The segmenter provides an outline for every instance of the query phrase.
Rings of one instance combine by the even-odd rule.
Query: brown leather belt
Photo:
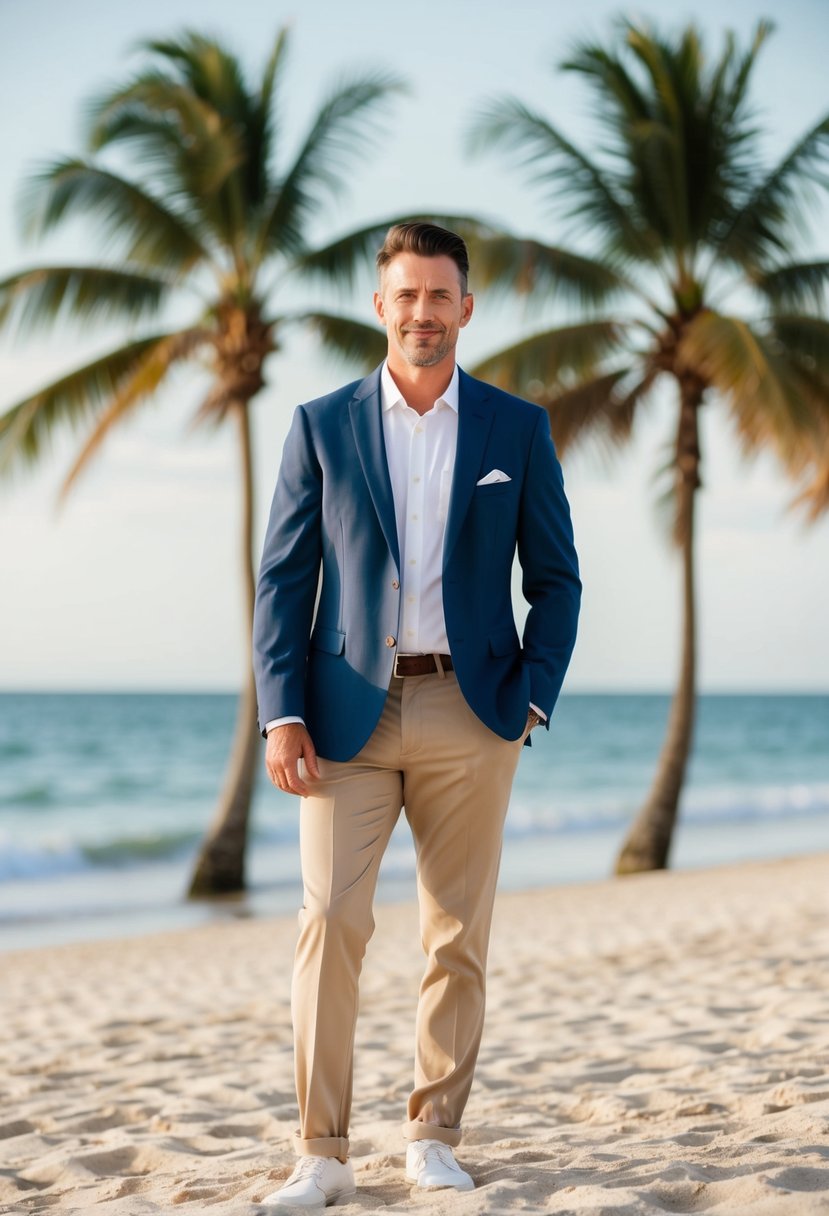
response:
[[[452,671],[454,666],[450,655],[426,654],[396,654],[393,675],[397,677],[418,676],[437,673],[439,670]],[[436,659],[440,664],[439,668]]]

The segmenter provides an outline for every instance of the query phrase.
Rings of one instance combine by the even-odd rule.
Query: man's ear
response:
[[[382,325],[386,326],[386,321],[383,304],[382,296],[377,292],[375,292],[373,298],[375,312]]]
[[[461,318],[459,324],[461,328],[466,326],[470,321],[474,308],[474,299],[473,294],[469,293],[462,298],[462,309]]]

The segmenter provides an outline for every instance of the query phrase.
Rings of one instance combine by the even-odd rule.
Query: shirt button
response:
[[[395,579],[393,579],[391,585],[394,590],[398,590],[400,586],[399,580]]]
[[[389,634],[385,639],[385,643],[387,647],[391,648],[395,646],[396,642],[395,638]]]
[[[410,559],[409,562],[409,564],[413,566],[417,564],[416,561],[416,559]]]
[[[421,434],[423,431],[423,427],[421,426],[416,426],[415,429],[415,434]]]

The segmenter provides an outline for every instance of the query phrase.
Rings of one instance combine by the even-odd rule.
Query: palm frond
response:
[[[614,133],[618,132],[619,122],[628,123],[647,119],[650,113],[649,99],[616,54],[591,40],[577,39],[567,57],[557,65],[561,71],[572,72],[582,75],[593,88],[601,103],[597,109],[599,117],[609,124]],[[625,25],[620,27],[620,34],[626,29]]]
[[[696,30],[689,24],[676,44],[668,42],[645,25],[625,22],[625,44],[645,81],[646,115],[620,121],[616,138],[627,150],[629,193],[646,226],[658,233],[664,246],[678,264],[683,266],[698,241],[704,238],[710,220],[709,201],[717,195],[709,188],[725,161],[724,142],[717,135],[722,126],[719,115],[711,109],[710,97],[706,97],[702,50]]]
[[[734,126],[738,126],[747,97],[750,78],[760,51],[776,27],[774,22],[764,17],[758,20],[750,46],[742,56],[736,56],[733,36],[729,33],[718,74],[726,78],[728,67],[732,69],[723,111],[723,115],[731,115]]]
[[[48,165],[30,179],[21,203],[30,235],[40,236],[68,218],[81,217],[95,223],[99,240],[116,242],[126,258],[140,266],[163,268],[169,277],[185,274],[208,254],[190,223],[140,186],[114,173],[80,159],[62,158]]]
[[[212,341],[211,331],[196,327],[172,334],[160,340],[148,349],[120,384],[117,391],[97,419],[94,427],[82,446],[65,478],[60,491],[60,498],[64,499],[81,474],[86,470],[111,430],[158,390],[174,366],[184,361]]]
[[[829,261],[815,261],[811,262],[793,263],[776,266],[763,272],[756,272],[750,276],[754,285],[760,290],[776,310],[812,306],[818,311],[824,308],[826,297],[826,289],[829,284]]]
[[[267,161],[272,149],[272,145],[280,130],[279,113],[279,82],[287,52],[289,32],[287,27],[282,27],[278,32],[264,70],[258,96],[256,100],[256,122],[259,129],[264,150],[263,165],[267,165]]]
[[[377,327],[362,323],[345,316],[321,312],[310,311],[291,315],[287,320],[304,324],[316,334],[325,347],[367,371],[377,366],[386,356],[388,345],[386,331]]]
[[[535,300],[559,299],[587,308],[607,302],[612,296],[625,290],[632,291],[635,287],[622,271],[603,261],[534,240],[505,233],[488,234],[480,230],[469,244],[475,279],[490,288],[515,292]]]
[[[756,54],[770,28],[761,22],[748,55],[738,57],[733,36],[728,34],[722,58],[708,70],[701,37],[692,23],[675,39],[662,38],[647,22],[622,18],[615,23],[614,42],[623,44],[621,54],[591,42],[580,42],[571,58],[561,65],[564,70],[580,72],[595,91],[595,114],[607,133],[606,154],[620,165],[615,190],[631,209],[637,226],[679,259],[692,259],[697,244],[707,242],[712,232],[721,232],[736,195],[743,194],[756,178],[757,131],[748,124],[746,85]],[[623,59],[631,59],[631,71]]]
[[[542,401],[549,415],[554,442],[561,455],[588,441],[595,443],[607,454],[621,446],[630,438],[637,408],[646,398],[659,372],[649,368],[643,376],[639,368],[628,366],[586,380],[571,388],[544,396]]]
[[[774,343],[772,350],[780,365],[779,377],[787,400],[796,402],[797,415],[796,422],[785,427],[776,427],[766,442],[766,446],[776,452],[790,477],[801,486],[791,505],[795,508],[805,510],[807,521],[814,521],[829,508],[829,376],[819,376],[788,350],[781,356]],[[750,440],[743,445],[749,452],[756,449]]]
[[[814,203],[815,195],[808,190],[809,184],[823,188],[829,185],[827,170],[827,156],[829,152],[829,115],[826,115],[800,138],[775,166],[757,182],[739,204],[733,207],[718,243],[721,254],[751,270],[787,252],[789,234],[797,228],[806,229],[809,204]]]
[[[536,183],[556,202],[570,201],[566,216],[579,216],[586,229],[594,229],[605,245],[604,252],[619,256],[637,256],[650,261],[659,253],[652,234],[641,229],[636,223],[620,184],[608,170],[603,170],[542,116],[532,111],[517,99],[508,97],[491,101],[480,110],[469,129],[467,143],[473,153],[495,146],[503,146]]]
[[[632,53],[644,68],[649,78],[649,95],[656,107],[651,109],[652,116],[674,130],[682,123],[682,105],[679,93],[676,67],[677,51],[667,45],[653,32],[629,22],[626,42]],[[693,82],[690,91],[695,98],[698,92],[698,76]],[[694,66],[698,67],[698,56],[693,57]],[[687,29],[683,36],[683,42],[687,36]]]
[[[261,248],[295,254],[303,250],[307,223],[323,204],[342,191],[347,168],[358,154],[363,153],[373,144],[381,128],[377,112],[392,94],[402,92],[405,87],[401,79],[387,72],[375,72],[345,83],[326,99],[317,114],[292,164],[274,189],[260,232],[259,241]]]
[[[164,74],[177,69],[184,91],[198,98],[209,118],[209,128],[192,153],[186,176],[196,192],[208,196],[211,204],[203,209],[214,231],[218,231],[235,249],[238,257],[251,223],[251,212],[261,207],[268,195],[268,129],[256,90],[248,87],[239,59],[222,43],[197,31],[185,30],[177,39],[148,41],[144,48],[162,58]],[[211,166],[215,173],[212,183],[202,176]],[[202,187],[193,175],[197,167],[202,177]],[[276,65],[271,56],[271,64],[275,73]]]
[[[142,45],[144,50],[164,60],[164,74],[168,76],[170,68],[177,69],[182,84],[188,92],[205,102],[214,110],[235,120],[245,127],[250,116],[249,101],[243,72],[237,56],[218,40],[194,30],[185,30],[176,38],[146,40]]]
[[[803,459],[800,471],[803,483],[801,489],[792,502],[791,507],[805,509],[807,521],[814,522],[829,511],[829,461],[818,453],[829,451],[829,425],[825,430],[820,448]]]
[[[159,71],[146,71],[126,86],[92,101],[88,114],[90,147],[94,150],[128,142],[133,157],[144,169],[163,183],[166,192],[185,192],[198,199],[200,195],[214,196],[245,159],[245,147],[239,127],[191,89]]]
[[[134,273],[114,267],[94,266],[42,266],[19,272],[0,282],[0,325],[11,321],[19,333],[34,330],[62,318],[84,323],[110,318],[114,315],[129,320],[136,320],[158,311],[170,291],[171,284],[158,277]]]
[[[130,342],[79,368],[20,401],[0,416],[0,473],[16,465],[30,463],[40,457],[55,431],[64,424],[76,427],[95,417],[100,410],[124,385],[151,349],[172,335],[168,333],[159,333]]]
[[[809,372],[814,372],[829,385],[829,322],[824,317],[805,314],[776,314],[770,321],[769,326],[773,338],[783,349],[786,355],[800,364]]]
[[[604,319],[599,319],[536,334],[493,355],[477,364],[472,373],[521,396],[533,397],[571,386],[574,377],[594,376],[602,359],[621,346],[627,328],[622,323]]]
[[[715,389],[726,400],[745,454],[753,453],[765,446],[773,446],[783,455],[801,441],[797,438],[814,430],[814,413],[792,374],[792,368],[774,342],[741,319],[704,310],[689,323],[679,343],[678,354],[683,364]]]
[[[126,84],[93,98],[87,105],[88,140],[91,150],[98,151],[110,144],[130,137],[129,117],[142,115],[168,119],[170,132],[177,132],[179,142],[190,141],[199,145],[218,135],[221,124],[215,106],[186,84],[170,77],[169,73],[159,69],[149,69],[141,72]]]

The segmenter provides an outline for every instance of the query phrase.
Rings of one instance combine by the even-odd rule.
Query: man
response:
[[[574,646],[580,587],[567,502],[544,410],[466,376],[455,364],[457,336],[473,315],[466,246],[459,236],[428,223],[392,227],[378,256],[377,316],[388,331],[388,358],[372,375],[296,410],[284,451],[264,547],[256,601],[254,639],[260,725],[267,737],[266,768],[278,788],[301,795],[300,840],[304,895],[292,988],[300,1162],[285,1187],[264,1202],[279,1207],[317,1207],[347,1199],[355,1188],[347,1150],[360,964],[373,929],[372,904],[380,860],[403,805],[416,843],[421,935],[427,960],[417,1009],[415,1075],[405,1126],[407,1177],[421,1187],[474,1187],[454,1158],[482,1032],[486,956],[505,814],[521,748],[538,722],[548,724]],[[529,609],[521,643],[513,622],[510,575],[517,547]]]

